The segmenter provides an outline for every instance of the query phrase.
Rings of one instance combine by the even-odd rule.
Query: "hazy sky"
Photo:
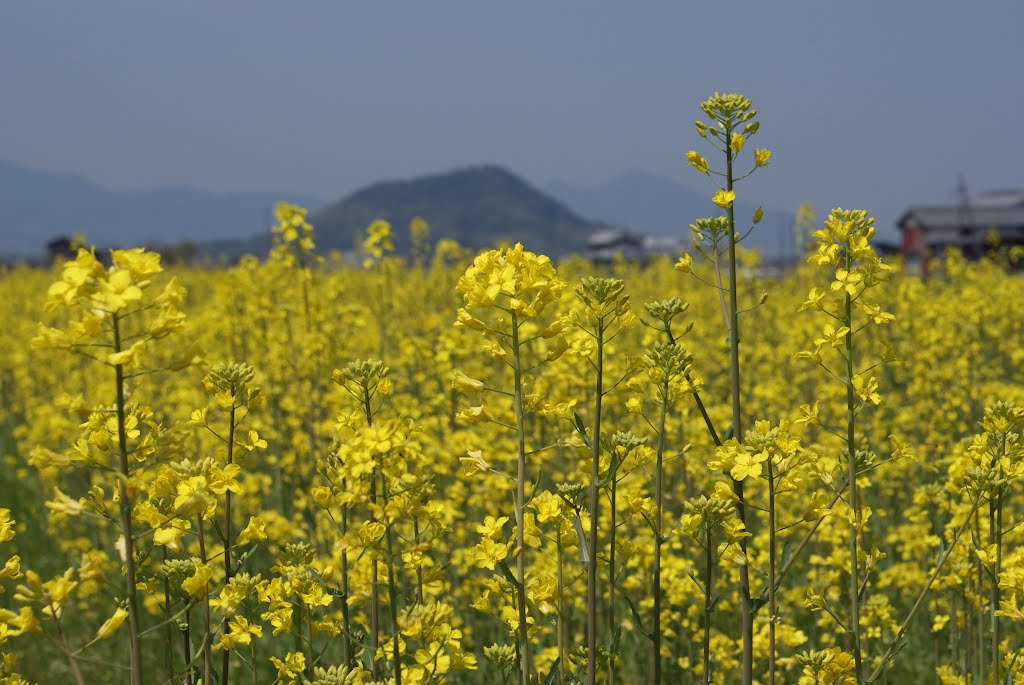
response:
[[[1024,186],[1024,148],[1018,123],[1024,119],[1024,2],[915,1],[857,2],[531,2],[442,1],[390,2],[215,0],[1,0],[0,5],[0,158],[46,170],[74,171],[115,190],[174,184],[213,190],[264,189],[310,192],[333,198],[374,180],[439,171],[471,163],[498,162],[540,184],[554,179],[594,185],[633,168],[657,172],[701,189],[706,182],[685,165],[684,152],[701,144],[692,127],[701,100],[716,90],[741,92],[752,98],[763,123],[755,144],[773,149],[773,164],[739,191],[753,202],[787,210],[809,201],[822,213],[833,205],[867,208],[887,225],[910,203],[953,202],[957,173],[965,173],[971,191]]]

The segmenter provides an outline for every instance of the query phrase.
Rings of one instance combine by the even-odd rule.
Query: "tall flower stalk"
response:
[[[545,308],[557,299],[565,286],[548,258],[525,250],[520,243],[510,249],[488,251],[478,256],[459,281],[456,288],[465,294],[465,308],[459,310],[457,324],[483,333],[486,339],[485,351],[512,370],[513,390],[500,393],[512,398],[514,425],[507,426],[516,434],[516,467],[514,501],[516,527],[515,548],[515,605],[517,644],[516,672],[519,685],[528,685],[533,674],[533,663],[527,591],[526,508],[527,458],[525,414],[527,373],[543,362],[557,359],[568,346],[561,334],[564,321],[560,319],[536,333],[524,336],[526,330],[537,331],[538,327],[532,320],[540,316]],[[555,347],[533,364],[528,364],[524,352],[539,341],[556,338]],[[486,422],[492,420],[486,408],[481,404],[459,414],[467,420]],[[490,560],[491,569],[498,562],[505,563],[503,558]],[[486,320],[474,316],[470,309],[478,311]],[[487,309],[495,314],[488,317]]]
[[[97,450],[107,453],[94,461],[107,472],[115,474],[119,513],[118,526],[125,559],[125,590],[129,629],[129,669],[131,685],[142,685],[144,670],[141,644],[142,622],[138,597],[138,565],[136,549],[135,491],[139,484],[137,474],[142,469],[145,458],[157,451],[151,436],[139,441],[140,431],[137,427],[145,411],[128,403],[129,383],[144,373],[161,370],[161,365],[153,360],[151,347],[153,342],[184,326],[184,315],[177,309],[185,291],[172,279],[158,296],[148,292],[154,277],[162,271],[159,254],[137,249],[111,251],[111,268],[104,267],[91,250],[80,249],[75,258],[63,264],[61,278],[48,289],[48,308],[66,309],[81,317],[72,321],[66,330],[43,326],[33,342],[36,346],[62,349],[76,353],[108,366],[113,372],[113,406],[107,411],[94,413],[86,429],[106,438],[93,440]],[[185,348],[182,360],[167,361],[162,368],[182,368],[192,362],[190,348]]]
[[[858,481],[860,451],[857,442],[857,418],[864,407],[882,404],[877,379],[869,374],[879,364],[874,364],[861,369],[855,354],[854,335],[872,324],[889,324],[895,317],[867,298],[866,293],[886,279],[891,269],[880,260],[869,243],[874,234],[874,220],[863,210],[845,210],[838,208],[831,212],[822,229],[812,234],[818,243],[816,252],[808,260],[831,271],[833,279],[828,290],[813,288],[802,308],[820,311],[830,317],[814,341],[815,349],[798,355],[815,362],[844,386],[846,405],[844,430],[839,434],[845,443],[846,473],[846,516],[849,521],[849,614],[847,624],[857,682],[864,682],[864,660],[861,625],[861,595],[868,580],[861,575],[859,541],[865,523]],[[841,365],[838,373],[822,356],[822,351],[834,349]],[[863,312],[859,320],[855,320],[855,311]]]
[[[372,541],[383,537],[387,540],[385,562],[389,596],[389,606],[392,629],[392,653],[395,685],[401,684],[400,631],[397,616],[397,593],[393,553],[393,533],[386,513],[389,494],[383,469],[383,455],[377,454],[378,450],[370,447],[369,498],[370,513],[367,531],[363,538]],[[367,360],[351,363],[344,368],[333,372],[333,380],[343,387],[357,402],[367,430],[371,431],[374,426],[374,418],[384,398],[390,395],[392,385],[389,377],[389,369],[380,360]],[[380,665],[377,658],[380,636],[380,598],[378,558],[376,554],[371,558],[370,585],[370,646],[371,672],[378,678]],[[384,501],[384,506],[378,505],[378,496]]]
[[[663,609],[662,548],[669,539],[665,527],[665,454],[667,443],[666,426],[669,409],[676,399],[685,394],[696,394],[698,385],[691,376],[692,356],[676,342],[677,335],[672,328],[673,320],[687,310],[688,305],[674,298],[665,301],[646,303],[645,308],[651,320],[644,323],[664,335],[664,339],[656,343],[641,361],[651,390],[645,393],[657,406],[654,488],[655,488],[654,517],[648,521],[654,538],[653,561],[653,606],[650,632],[652,640],[653,660],[652,682],[658,685],[662,682],[662,645],[663,637],[662,614]]]
[[[735,184],[769,162],[770,152],[766,149],[755,149],[753,156],[753,167],[740,177],[735,174],[735,164],[748,139],[757,133],[759,126],[751,100],[739,94],[716,94],[700,105],[709,122],[696,121],[697,133],[725,157],[725,169],[720,171],[711,168],[705,158],[695,151],[687,152],[687,159],[693,167],[713,180],[718,187],[712,201],[725,211],[725,242],[723,246],[727,248],[728,287],[723,289],[718,241],[713,250],[718,290],[721,295],[729,340],[729,367],[732,423],[730,432],[735,436],[743,436],[742,421],[740,351],[740,316],[738,287],[737,244],[743,239],[737,233],[734,209]],[[753,678],[753,611],[748,568],[741,564],[739,571],[740,608],[742,641],[741,679],[742,685],[751,685]],[[745,524],[747,506],[742,482],[734,482],[735,504],[739,520]],[[762,218],[759,208],[754,217],[755,225]],[[741,550],[746,554],[746,542],[740,540]],[[685,261],[679,265],[685,270],[688,266]]]
[[[252,384],[255,374],[254,368],[244,363],[216,365],[203,380],[204,388],[214,399],[227,420],[227,430],[223,436],[208,424],[207,409],[195,412],[191,421],[193,425],[204,427],[225,445],[224,457],[225,465],[223,470],[228,478],[233,478],[240,470],[235,460],[253,450],[265,448],[267,444],[254,429],[244,437],[239,437],[239,428],[251,410],[262,403],[264,397],[259,387]],[[224,509],[223,528],[220,532],[224,549],[223,558],[224,580],[225,585],[229,584],[236,569],[233,558],[233,518],[237,518],[237,512],[232,513],[232,500],[233,488],[226,488],[224,492]],[[229,683],[231,650],[224,649],[221,662],[220,682]],[[222,629],[225,634],[229,632],[229,616],[224,616]]]
[[[582,306],[578,315],[580,328],[594,340],[595,358],[592,363],[594,371],[594,404],[592,409],[591,428],[588,437],[591,450],[591,476],[588,488],[590,523],[587,540],[590,553],[587,562],[587,651],[588,660],[587,683],[593,685],[597,682],[597,638],[599,609],[602,604],[598,581],[598,562],[600,509],[602,433],[602,405],[606,391],[604,382],[605,368],[604,361],[605,347],[616,335],[623,319],[629,310],[629,296],[625,293],[622,279],[586,277],[574,291]],[[608,600],[604,603],[611,646],[616,632],[614,598],[614,511],[615,501],[612,489],[611,512]],[[614,655],[609,648],[608,683],[614,683]],[[613,489],[615,484],[614,465],[610,464],[608,481]]]
[[[701,619],[702,641],[702,684],[707,685],[714,682],[713,661],[711,642],[712,614],[716,600],[714,568],[723,557],[736,557],[739,544],[749,536],[736,514],[731,487],[723,483],[717,483],[709,494],[690,499],[684,503],[684,513],[679,522],[680,532],[693,540],[704,550],[704,562],[700,589],[705,599]]]

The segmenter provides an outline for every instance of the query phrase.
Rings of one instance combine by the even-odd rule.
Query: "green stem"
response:
[[[603,319],[598,318],[595,326],[596,340],[596,391],[592,432],[590,437],[592,453],[591,463],[591,480],[589,488],[590,523],[588,540],[589,552],[588,561],[587,610],[587,645],[588,649],[587,674],[587,685],[597,685],[597,620],[599,599],[597,566],[599,506],[598,487],[600,479],[600,454],[601,420],[603,393],[603,336],[604,332]]]
[[[617,482],[614,472],[609,483],[611,491],[609,512],[610,518],[609,536],[608,601],[606,609],[606,616],[609,648],[607,681],[608,685],[614,685],[615,681],[614,664],[616,655],[613,647],[615,643],[615,634],[617,628],[615,606],[615,583],[616,573],[615,552],[617,519],[616,514],[617,492]]]
[[[398,622],[397,607],[398,599],[397,586],[395,574],[393,533],[390,523],[386,523],[385,532],[386,545],[388,558],[386,562],[388,578],[389,594],[389,607],[393,633],[393,645],[394,679],[395,685],[401,685],[401,674],[400,631]],[[389,499],[389,492],[386,477],[381,474],[383,498],[386,512]]]
[[[667,375],[661,387],[662,399],[659,419],[655,477],[656,511],[653,581],[654,586],[652,632],[654,658],[653,669],[653,685],[662,685],[662,659],[661,654],[662,636],[661,623],[662,601],[661,562],[663,539],[663,511],[664,477],[663,460],[665,441],[665,428],[668,404],[668,378]]]
[[[118,427],[119,469],[118,487],[122,533],[125,547],[126,585],[129,617],[131,685],[142,685],[141,628],[137,597],[133,526],[132,516],[133,500],[128,494],[127,485],[130,474],[125,423],[126,405],[124,391],[124,374],[123,365],[119,364],[115,366],[117,423]],[[112,318],[115,353],[122,352],[120,324],[120,317],[115,313]]]
[[[63,650],[68,658],[69,664],[76,681],[77,685],[86,685],[84,680],[73,651],[68,642],[61,623],[58,616],[59,612],[53,612],[52,617],[56,625],[59,637]]]
[[[698,391],[694,390],[693,395],[695,403],[716,446],[721,446],[722,442],[717,432]],[[670,325],[666,325],[664,331],[670,343],[675,344],[675,337],[672,332]],[[685,373],[685,379],[689,384],[693,385],[692,377],[690,373]]]
[[[306,650],[307,652],[305,669],[307,677],[312,677],[314,664],[313,634],[312,621],[312,607],[305,605],[306,610],[307,628]]]
[[[855,676],[857,684],[863,682],[863,671],[860,629],[860,592],[858,546],[858,527],[861,521],[861,514],[857,481],[855,422],[856,397],[853,382],[853,343],[852,320],[852,299],[848,291],[845,296],[844,321],[847,331],[845,338],[847,414],[847,448],[849,493],[852,518],[850,529],[850,597],[851,617],[850,621],[852,645],[855,667]],[[847,268],[851,267],[848,247],[847,252]]]
[[[741,417],[741,396],[739,346],[740,341],[739,324],[737,265],[736,252],[736,229],[733,203],[727,206],[727,215],[729,230],[729,304],[730,326],[729,334],[730,354],[730,374],[733,434],[738,442],[742,443],[743,437]],[[753,616],[748,567],[744,563],[739,569],[742,646],[741,677],[742,685],[753,685]],[[734,182],[733,171],[733,152],[728,142],[732,134],[732,122],[728,121],[725,130],[727,171],[726,176],[726,190],[733,191]],[[733,487],[737,500],[735,505],[739,522],[746,527],[746,505],[742,481],[733,481]],[[741,552],[745,558],[747,546],[746,538],[741,538],[739,544]]]
[[[353,662],[352,628],[348,601],[349,597],[349,572],[347,551],[342,549],[340,563],[342,606],[341,606],[343,629],[343,641],[342,645],[344,665],[348,668],[352,668]],[[340,531],[342,539],[346,536],[348,527],[348,508],[346,504],[342,509]],[[347,486],[344,478],[341,485],[343,489]]]
[[[186,685],[194,685],[194,675],[191,655],[192,651],[192,647],[190,631],[191,619],[191,603],[189,603],[185,616],[185,620],[181,630],[183,642],[183,654],[185,662],[186,674]]]
[[[516,536],[516,545],[518,549],[516,573],[519,628],[519,653],[518,668],[520,685],[529,685],[529,680],[532,670],[527,615],[527,602],[525,578],[526,561],[525,538],[525,499],[526,459],[521,354],[519,332],[519,323],[517,313],[513,311],[511,317],[512,345],[514,360],[514,400],[516,420],[517,444],[517,476],[515,496],[515,503],[517,527]]]
[[[377,655],[379,644],[379,597],[378,562],[375,555],[371,560],[370,632],[371,668],[371,679],[375,680],[379,679],[379,666]],[[370,518],[371,522],[376,520],[375,510],[377,502],[376,482],[377,478],[377,468],[375,464],[370,483],[370,499],[371,509]],[[368,426],[372,426],[371,400],[368,387],[363,387],[363,401],[364,415]]]
[[[774,587],[777,592],[787,574],[795,562],[800,556],[803,550],[814,536],[816,532],[825,519],[824,515],[816,520],[798,544],[793,548],[791,553],[777,573]],[[843,482],[837,490],[827,508],[830,511],[841,497],[847,485]],[[768,587],[760,594],[760,599],[765,602],[768,598]]]
[[[421,563],[417,563],[416,570],[416,603],[420,605],[424,604],[423,587],[423,572]],[[414,532],[414,540],[417,548],[421,542],[420,537],[421,532],[419,526],[419,521],[415,516],[413,520]]]
[[[769,565],[768,584],[769,614],[769,650],[768,681],[769,685],[775,685],[776,655],[776,615],[777,611],[776,596],[776,577],[777,555],[776,526],[775,482],[774,466],[772,462],[772,456],[767,459],[767,466],[769,490]]]
[[[211,639],[211,623],[209,593],[209,584],[204,585],[203,608],[203,641],[204,675],[203,683],[211,683],[212,668]],[[205,539],[205,533],[203,520],[200,516],[197,523],[200,552],[200,560],[204,565],[207,561],[207,555]]]
[[[991,627],[991,651],[993,682],[996,683],[1000,682],[1001,672],[1000,647],[1000,625],[998,613],[1000,599],[999,576],[1002,558],[1002,493],[997,490],[994,501],[990,503],[990,538],[996,549],[996,556],[991,587],[990,615]]]
[[[995,613],[999,608],[1001,600],[1001,590],[999,586],[999,577],[1002,565],[1003,550],[1002,546],[1003,528],[1002,522],[1004,490],[1001,484],[996,491],[996,513],[994,523],[996,554],[996,559],[993,571],[992,598],[992,622],[993,664],[994,682],[999,682],[1002,671],[1000,657],[1000,617]],[[998,468],[999,483],[1004,480],[1003,470],[999,460],[995,460]],[[1000,456],[1006,456],[1006,434],[1003,434]]]
[[[710,648],[710,638],[711,616],[713,604],[713,553],[711,527],[707,521],[705,521],[706,534],[705,547],[706,552],[704,581],[705,599],[703,615],[703,685],[710,685],[711,681]]]
[[[231,578],[233,573],[231,561],[232,531],[232,492],[228,489],[225,493],[224,538],[224,557],[225,587]],[[233,450],[236,425],[236,407],[233,403],[229,413],[229,427],[227,443],[227,464],[231,465],[233,461]],[[220,683],[229,684],[230,655],[231,650],[223,649]],[[222,629],[225,634],[229,631],[229,618],[225,616]]]
[[[167,672],[168,682],[172,682],[174,677],[173,664],[173,633],[171,615],[170,582],[166,574],[164,574],[163,581],[163,587],[165,614],[167,618],[166,627],[165,667]],[[167,548],[162,546],[162,557],[165,564],[167,560]]]
[[[557,569],[557,601],[558,621],[557,632],[559,685],[566,685],[566,676],[565,669],[568,656],[566,646],[567,641],[566,632],[567,617],[565,612],[564,591],[564,581],[563,548],[560,523],[556,533]]]
[[[976,659],[975,660],[977,672],[975,682],[980,683],[984,682],[986,660],[985,655],[985,623],[983,615],[983,604],[980,599],[984,593],[984,570],[980,558],[976,558],[976,595],[978,599],[975,624],[977,629]],[[977,540],[981,540],[980,517],[975,515],[974,528],[974,535]]]

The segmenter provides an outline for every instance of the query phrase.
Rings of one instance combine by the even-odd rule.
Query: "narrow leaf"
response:
[[[589,562],[589,551],[587,546],[586,537],[583,530],[581,521],[577,512],[573,516],[573,523],[578,539],[578,546],[580,553],[580,560],[583,565],[587,565]]]

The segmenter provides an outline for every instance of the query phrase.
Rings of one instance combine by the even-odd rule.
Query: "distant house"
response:
[[[597,231],[588,238],[583,256],[591,262],[601,264],[610,264],[617,258],[644,263],[655,257],[662,256],[677,258],[685,248],[679,239],[669,236],[648,236],[623,228],[610,228]]]
[[[678,258],[686,248],[678,238],[671,236],[646,236],[643,241],[644,254],[649,258],[657,256],[668,256],[674,260]]]
[[[982,194],[972,202],[954,206],[926,206],[909,208],[897,222],[902,237],[901,248],[908,271],[923,274],[927,258],[941,253],[948,247],[956,247],[969,259],[978,259],[987,252],[990,236],[994,231],[1003,246],[1024,245],[1024,190],[1006,190]]]
[[[595,263],[610,263],[618,256],[627,260],[643,260],[646,256],[644,244],[644,236],[635,232],[619,228],[609,228],[592,233],[587,240],[584,257]]]

